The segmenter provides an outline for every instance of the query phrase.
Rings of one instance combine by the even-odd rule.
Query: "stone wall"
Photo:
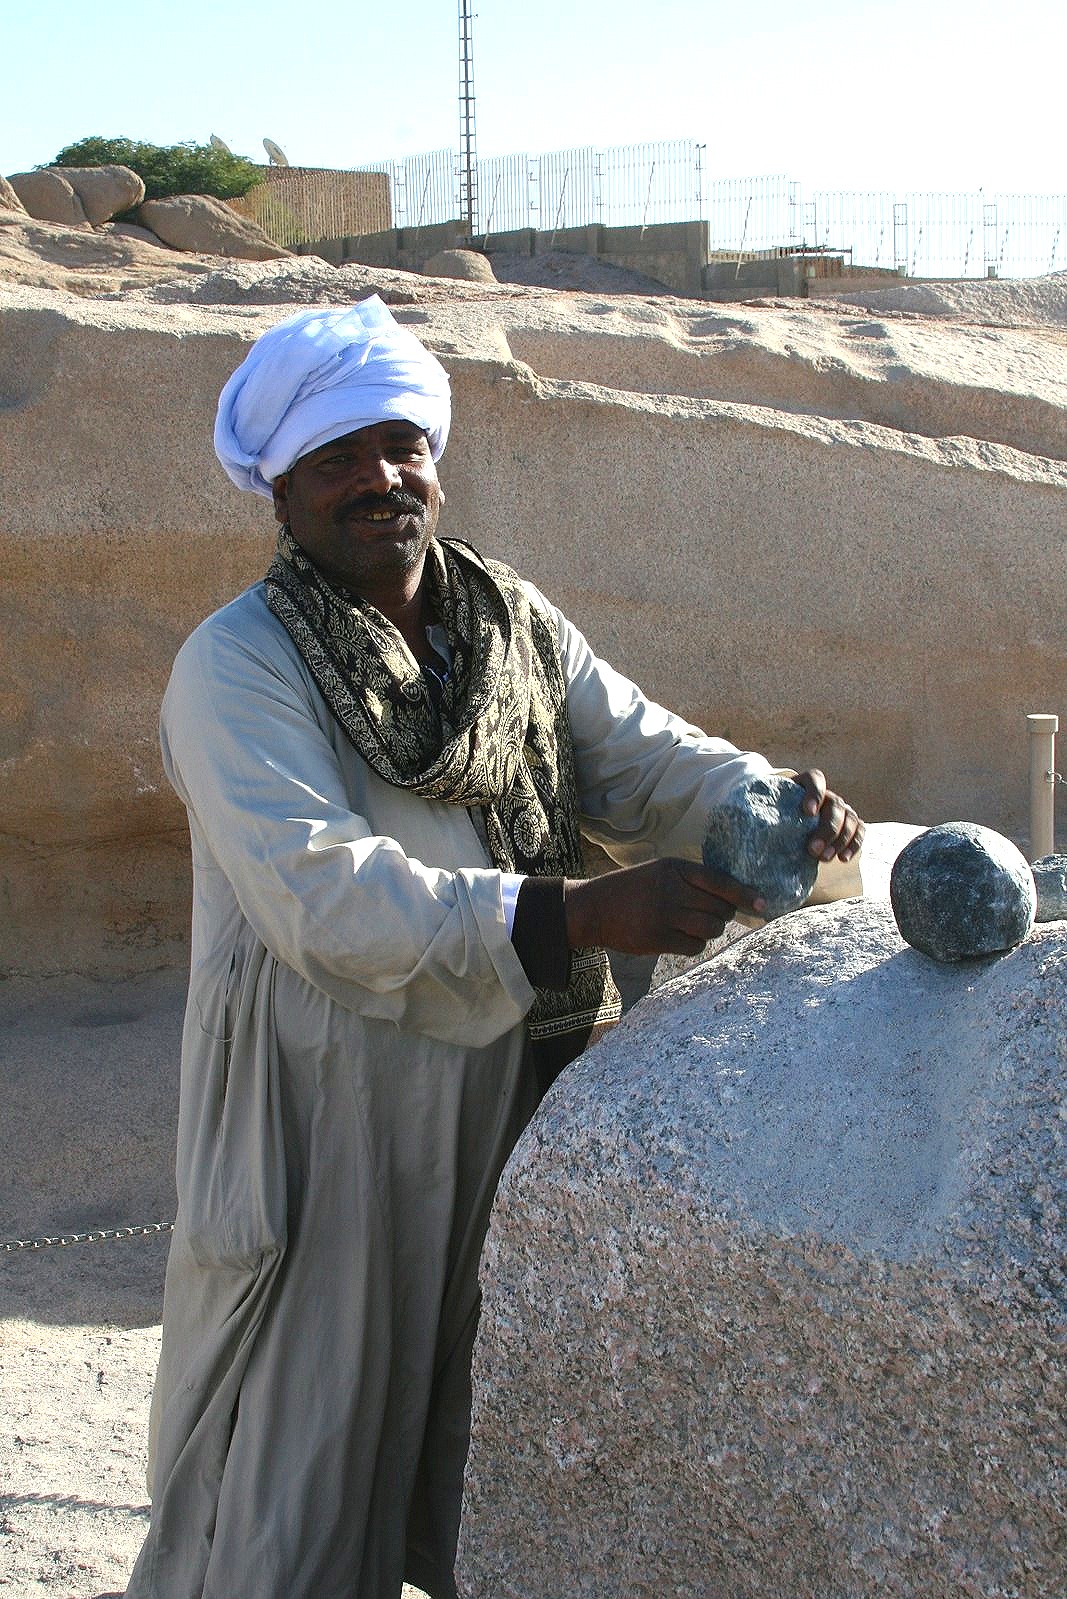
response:
[[[1026,822],[1026,711],[1056,709],[1067,674],[1067,586],[1063,581],[1067,466],[1008,445],[984,438],[937,438],[854,419],[809,415],[761,400],[758,377],[768,363],[752,359],[753,406],[706,396],[727,366],[686,352],[677,321],[653,328],[646,304],[582,302],[599,328],[623,317],[617,359],[633,374],[631,390],[574,381],[561,357],[582,306],[568,296],[547,328],[544,293],[524,312],[515,294],[463,284],[448,301],[396,309],[443,357],[454,379],[456,426],[441,470],[448,501],[443,527],[516,564],[573,616],[601,652],[673,708],[784,765],[816,759],[869,815],[927,823],[964,816],[1018,835]],[[188,916],[185,817],[162,779],[157,746],[157,709],[175,648],[201,617],[261,574],[274,544],[270,506],[229,486],[209,443],[217,392],[253,337],[291,305],[175,305],[86,299],[11,285],[0,290],[0,547],[5,667],[0,713],[5,809],[0,960],[8,971],[127,970],[180,959]],[[642,392],[675,384],[683,355],[711,375],[703,392]]]

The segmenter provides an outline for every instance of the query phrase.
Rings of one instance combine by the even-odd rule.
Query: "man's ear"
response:
[[[275,518],[279,523],[284,525],[288,520],[288,474],[281,474],[272,481],[272,490]]]

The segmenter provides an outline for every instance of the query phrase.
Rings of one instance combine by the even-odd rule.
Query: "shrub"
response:
[[[209,145],[199,145],[189,142],[163,147],[122,137],[110,138],[92,136],[65,147],[50,164],[54,166],[91,166],[117,164],[128,167],[140,176],[145,185],[145,199],[152,199],[187,193],[204,194],[224,199],[241,196],[262,180],[262,169],[252,162]]]

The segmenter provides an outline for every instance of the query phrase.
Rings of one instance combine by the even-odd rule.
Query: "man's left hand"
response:
[[[819,769],[800,772],[795,779],[806,790],[801,809],[805,815],[818,817],[818,825],[809,838],[807,846],[809,852],[822,861],[830,861],[836,857],[844,863],[852,859],[859,851],[866,827],[856,812],[841,796],[827,789],[825,776]]]

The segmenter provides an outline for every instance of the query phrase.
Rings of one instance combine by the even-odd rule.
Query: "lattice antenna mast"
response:
[[[459,51],[460,159],[460,193],[461,215],[466,224],[467,234],[472,239],[477,229],[478,193],[475,123],[475,102],[473,68],[473,23],[472,0],[459,0]]]

